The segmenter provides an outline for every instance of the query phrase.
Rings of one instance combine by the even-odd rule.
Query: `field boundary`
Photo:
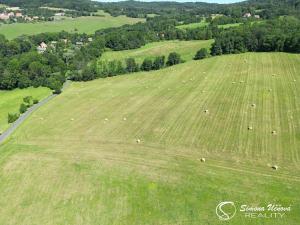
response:
[[[14,122],[13,122],[11,126],[0,135],[0,145],[19,127],[33,112],[39,108],[44,105],[58,95],[59,94],[53,94],[40,101],[38,104],[34,105],[28,109],[25,113],[21,114],[19,118]],[[62,90],[64,90],[69,86],[70,82],[71,81],[66,81],[63,86]]]

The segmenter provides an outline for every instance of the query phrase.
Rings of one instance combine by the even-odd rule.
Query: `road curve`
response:
[[[19,118],[13,123],[12,123],[10,127],[0,135],[0,144],[2,144],[6,139],[8,137],[24,122],[26,118],[27,118],[37,109],[44,105],[55,97],[57,96],[57,94],[53,94],[42,100],[38,103],[29,108],[25,113],[21,114]],[[64,90],[70,83],[70,81],[66,81],[63,86],[62,90]]]

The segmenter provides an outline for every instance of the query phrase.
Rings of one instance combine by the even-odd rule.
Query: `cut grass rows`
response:
[[[186,224],[190,225],[223,224],[215,215],[215,207],[221,201],[234,201],[236,205],[247,204],[254,206],[275,203],[292,206],[292,210],[283,220],[265,219],[246,219],[240,212],[227,224],[242,225],[295,225],[299,224],[299,147],[299,96],[297,85],[300,78],[300,55],[280,53],[249,53],[245,54],[224,56],[189,62],[158,71],[126,75],[83,83],[73,83],[66,91],[38,110],[21,126],[5,144],[0,146],[0,192],[6,194],[0,195],[0,224],[95,224],[107,225],[114,224]],[[269,167],[274,164],[280,165],[276,172]],[[200,157],[206,157],[206,163],[200,163]],[[273,129],[277,130],[277,135],[270,134]],[[250,124],[254,130],[247,130]],[[250,105],[256,103],[255,108]]]

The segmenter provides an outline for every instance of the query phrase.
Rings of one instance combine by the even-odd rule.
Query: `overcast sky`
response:
[[[178,2],[202,2],[217,3],[230,3],[242,1],[243,0],[199,0],[201,1],[197,0],[175,0]],[[96,1],[103,2],[115,2],[119,0],[98,0]],[[155,0],[158,1],[173,1],[171,0]],[[150,1],[155,1],[153,0],[142,0],[145,1],[149,2]]]

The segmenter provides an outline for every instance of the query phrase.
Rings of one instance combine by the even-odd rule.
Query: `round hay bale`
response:
[[[256,104],[252,103],[251,105],[252,107],[256,107]]]
[[[125,117],[124,116],[123,121],[126,121],[128,119]]]
[[[236,82],[232,82],[232,84],[236,84]]]
[[[105,121],[108,121],[108,118],[105,118]]]
[[[203,111],[206,113],[209,113],[209,110],[207,109]]]
[[[207,160],[205,158],[201,158],[200,160],[201,162],[205,162]]]
[[[74,118],[69,119],[72,121],[74,121]]]
[[[273,90],[271,88],[267,90],[270,92]]]
[[[274,129],[271,133],[274,135],[278,134],[277,133]]]
[[[271,168],[275,170],[278,170],[280,168],[276,165],[273,165]]]
[[[141,143],[141,141],[142,140],[138,139],[136,141],[137,144]]]
[[[248,126],[248,130],[253,130],[253,127],[252,126]]]

